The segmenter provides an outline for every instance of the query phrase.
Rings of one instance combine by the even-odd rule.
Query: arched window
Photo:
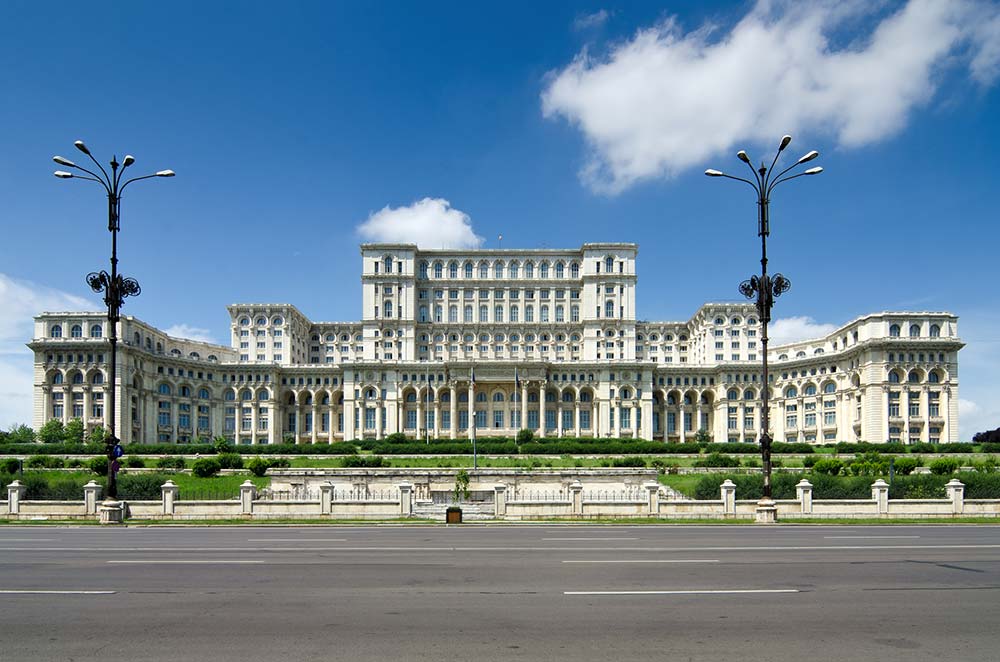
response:
[[[50,336],[53,338],[62,338],[62,329],[60,325],[54,325],[50,327]]]
[[[91,384],[95,385],[99,385],[104,383],[104,378],[103,373],[97,372],[92,375],[91,380]]]
[[[746,400],[753,400],[755,397],[755,391],[752,389],[747,389],[744,393],[743,397],[745,401]]]
[[[63,384],[63,374],[56,372],[52,377],[51,384],[58,385]]]
[[[434,262],[434,278],[440,279],[443,275],[443,266],[441,262]]]
[[[930,337],[940,337],[940,325],[934,324],[930,326],[930,334],[929,332]]]
[[[516,304],[510,307],[510,322],[519,322],[519,308]]]
[[[494,265],[494,278],[499,279],[503,278],[503,264],[500,262],[496,262]]]
[[[555,265],[555,277],[560,279],[564,278],[564,265],[561,261]]]
[[[429,266],[427,261],[421,261],[419,265],[419,278],[424,279],[428,279],[428,268]]]
[[[79,325],[73,325],[71,328],[71,338],[82,338],[83,334],[82,327]]]
[[[503,402],[505,401],[505,397],[503,392],[497,392],[493,394],[493,402]]]
[[[533,313],[534,309],[533,305],[525,305],[525,322],[534,322],[534,315]]]
[[[443,320],[443,305],[434,305],[434,321],[440,324]]]
[[[71,383],[75,384],[82,384],[84,380],[82,373],[77,372],[72,375]]]
[[[898,371],[891,371],[888,375],[888,381],[891,383],[900,383],[900,378]]]
[[[579,322],[579,305],[571,305],[571,322]]]
[[[540,278],[545,279],[549,278],[549,264],[546,262],[542,262],[540,266]]]
[[[898,324],[892,324],[889,328],[889,337],[900,337],[900,328]]]
[[[527,262],[525,265],[525,278],[534,278],[534,266],[532,262]]]
[[[279,326],[283,325],[283,318],[279,316],[276,316],[272,321],[272,326]]]
[[[509,278],[513,279],[517,279],[519,275],[519,267],[518,263],[514,262],[509,265],[508,270]]]
[[[480,305],[479,310],[479,322],[488,322],[488,307],[485,305]]]
[[[210,393],[207,388],[202,388],[199,390],[198,397],[201,399],[209,399],[210,397]]]
[[[480,392],[476,394],[475,399],[476,402],[487,402],[487,397],[485,393],[481,392]]]
[[[229,401],[235,401],[235,393],[231,390],[227,390],[224,395],[224,400]],[[290,398],[290,404],[294,404],[294,394]]]
[[[940,374],[936,371],[932,371],[928,376],[928,381],[931,383],[940,383]]]
[[[564,306],[558,304],[555,308],[555,322],[565,322],[564,315]]]
[[[919,383],[920,379],[919,373],[915,370],[909,372],[907,379],[908,383]]]
[[[732,389],[727,392],[727,399],[732,400],[737,400],[739,399],[739,395],[737,390],[733,389]]]
[[[833,382],[829,382],[823,386],[823,393],[830,394],[835,393],[836,387]]]
[[[503,322],[503,305],[496,305],[495,307],[494,322]]]
[[[605,317],[610,318],[614,317],[614,301],[607,301],[605,304]]]
[[[592,394],[588,391],[583,391],[580,395],[580,402],[592,402]]]
[[[391,318],[393,311],[393,305],[392,301],[385,301],[383,305],[383,316],[386,318]]]
[[[574,402],[574,393],[570,390],[565,390],[562,394],[561,398],[563,402]]]
[[[611,256],[607,256],[605,259],[605,269],[606,273],[612,273],[614,269],[614,258]]]
[[[385,256],[383,260],[384,266],[384,273],[391,274],[393,270],[393,258],[390,256]]]
[[[418,318],[420,322],[428,322],[428,307],[425,305],[420,305],[418,313]]]
[[[265,401],[269,400],[269,393],[266,389],[262,389],[258,394],[257,399],[259,401]]]
[[[785,394],[785,398],[792,398],[797,396],[798,392],[795,386],[791,386],[786,389]]]
[[[540,305],[540,322],[544,323],[549,321],[549,305]]]
[[[179,389],[179,395],[183,397],[190,397],[191,391],[190,387],[188,386],[181,386]]]
[[[909,331],[909,336],[912,338],[918,338],[920,335],[920,326],[916,324],[911,324]]]
[[[406,396],[406,402],[411,403],[417,402],[416,401],[416,396],[415,392],[410,391]]]
[[[256,322],[258,326],[265,326],[267,323],[267,319],[263,317],[259,317]]]
[[[248,389],[244,389],[241,393],[241,400],[245,401],[249,401],[253,399],[252,392]]]
[[[90,338],[101,338],[103,334],[102,328],[100,324],[95,324],[90,327]]]
[[[454,279],[458,279],[458,266],[457,262],[453,261],[449,263],[449,278]]]
[[[458,307],[455,305],[449,305],[448,320],[451,323],[458,323]]]
[[[247,326],[251,323],[250,322],[249,318],[244,317],[240,319],[240,326]]]
[[[141,337],[139,333],[135,331],[134,336],[134,344],[137,346],[141,345]]]
[[[804,389],[804,396],[812,396],[816,395],[817,391],[816,386],[812,384],[808,384]]]
[[[570,270],[571,278],[579,278],[579,264],[574,262],[571,266]]]
[[[471,262],[465,262],[463,266],[464,274],[464,278],[469,279],[473,278],[473,266]]]
[[[488,265],[484,262],[479,265],[479,278],[484,279],[488,278]]]
[[[165,383],[161,383],[158,387],[158,392],[162,395],[170,395],[172,391],[170,386]]]
[[[463,312],[463,321],[466,323],[473,323],[473,307],[470,305],[465,305]]]

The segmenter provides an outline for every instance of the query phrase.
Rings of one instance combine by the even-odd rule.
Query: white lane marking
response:
[[[614,591],[565,591],[563,595],[703,595],[726,594],[763,594],[786,593],[797,593],[801,591],[794,589],[725,589],[709,590],[656,590]]]
[[[635,559],[631,560],[627,559],[613,559],[611,560],[563,560],[562,563],[573,564],[611,564],[634,563],[718,563],[719,559]]]
[[[0,594],[29,595],[105,595],[116,594],[118,591],[110,590],[38,590],[24,589],[20,590],[6,589],[0,589]]]
[[[264,563],[264,561],[252,560],[223,560],[201,559],[115,559],[104,563],[116,563],[120,564],[125,563],[132,565],[165,564],[169,565],[178,564],[190,564],[199,565],[203,564],[220,565],[244,565],[250,563]]]
[[[256,539],[248,539],[247,542],[266,542],[270,543],[279,542],[300,542],[319,543],[342,542],[347,542],[346,538],[309,539],[287,538],[258,538]]]
[[[6,538],[0,537],[0,542],[6,543],[11,542],[51,542],[55,539],[47,538]]]
[[[915,535],[911,536],[824,536],[825,539],[862,539],[866,540],[883,539],[918,539],[922,536]]]
[[[549,537],[541,539],[544,541],[623,541],[640,540],[636,537]]]
[[[928,550],[951,549],[999,549],[1000,544],[929,544],[925,545],[849,545],[753,546],[651,547],[572,547],[550,546],[373,546],[358,547],[340,546],[318,547],[242,547],[241,552],[444,552],[448,551],[463,552],[491,551],[504,552],[531,551],[546,552],[560,551],[573,552],[702,552],[720,551],[743,552],[766,551],[845,551],[868,550]],[[118,553],[133,552],[181,553],[194,552],[233,552],[233,547],[175,547],[152,546],[148,547],[117,547],[113,550]],[[107,553],[107,547],[0,547],[0,552],[92,552]]]

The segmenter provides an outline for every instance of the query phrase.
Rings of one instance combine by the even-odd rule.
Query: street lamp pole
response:
[[[753,180],[737,177],[712,169],[705,170],[705,175],[712,177],[723,177],[747,183],[756,191],[758,208],[758,235],[761,240],[761,272],[740,284],[739,290],[747,299],[756,299],[756,306],[762,329],[762,349],[761,426],[760,441],[764,479],[763,498],[768,500],[772,498],[771,474],[772,470],[769,406],[768,327],[775,298],[788,291],[791,286],[790,280],[779,273],[769,276],[767,269],[767,239],[770,233],[769,224],[769,204],[771,193],[777,185],[798,177],[818,174],[823,171],[823,167],[814,167],[793,175],[785,176],[795,168],[818,157],[819,153],[815,150],[807,152],[792,165],[775,175],[773,171],[780,155],[792,140],[791,136],[785,135],[781,140],[777,151],[769,168],[762,162],[759,168],[755,169],[745,151],[739,151],[736,156],[747,165],[753,174]]]
[[[96,160],[83,142],[78,140],[74,144],[77,149],[89,157],[100,171],[100,175],[60,156],[52,157],[57,164],[85,172],[88,176],[58,170],[53,175],[62,179],[73,178],[96,182],[104,188],[108,199],[108,229],[112,237],[110,272],[104,271],[88,273],[87,281],[93,291],[104,295],[109,325],[110,361],[108,366],[110,384],[108,405],[109,431],[105,441],[108,461],[107,488],[107,498],[113,500],[117,498],[117,487],[114,466],[116,458],[116,448],[119,442],[116,432],[116,409],[117,325],[120,318],[120,310],[125,298],[140,295],[141,289],[136,279],[123,277],[118,271],[117,240],[120,227],[120,206],[121,194],[130,183],[155,177],[172,177],[176,174],[171,170],[162,170],[150,175],[142,176],[122,181],[126,169],[136,161],[132,155],[126,155],[120,165],[115,155],[110,162],[111,174]]]

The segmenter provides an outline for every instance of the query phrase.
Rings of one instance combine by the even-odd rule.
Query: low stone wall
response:
[[[480,483],[480,493],[492,498],[493,518],[500,520],[627,518],[780,520],[851,518],[941,518],[971,516],[1000,518],[1000,500],[964,500],[964,485],[956,479],[946,485],[947,499],[888,499],[889,485],[879,478],[872,485],[872,499],[836,500],[813,500],[811,483],[803,479],[796,487],[797,499],[766,502],[736,499],[736,486],[728,479],[720,486],[720,500],[677,500],[665,498],[666,490],[653,480],[638,485],[618,483],[618,489],[609,489],[609,482],[596,483],[597,489],[585,490],[582,481],[551,483],[551,490],[533,489],[545,483],[493,484],[487,491],[485,483]],[[404,481],[386,489],[371,491],[338,489],[332,481],[318,483],[319,498],[275,499],[276,492],[257,493],[257,488],[248,480],[241,485],[239,499],[200,501],[178,499],[178,487],[169,479],[161,488],[161,500],[127,502],[124,506],[126,518],[154,520],[273,519],[346,519],[375,520],[412,518],[418,494],[414,484]],[[7,501],[0,501],[0,517],[7,519],[96,519],[109,504],[100,502],[100,486],[93,481],[84,487],[83,501],[31,501],[24,498],[27,488],[16,480],[8,486]]]

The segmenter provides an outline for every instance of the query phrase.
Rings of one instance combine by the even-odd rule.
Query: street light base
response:
[[[773,500],[766,498],[762,498],[757,504],[755,512],[755,523],[760,524],[773,524],[777,523],[777,506]]]
[[[123,524],[124,505],[122,502],[111,500],[104,500],[98,509],[99,513],[99,521],[101,525]]]

